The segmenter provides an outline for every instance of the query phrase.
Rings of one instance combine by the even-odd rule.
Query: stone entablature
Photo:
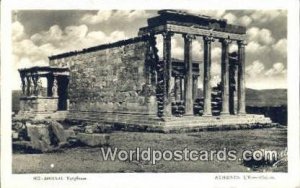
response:
[[[190,26],[211,30],[212,29],[216,31],[231,33],[240,34],[244,34],[246,33],[246,29],[245,27],[236,25],[228,24],[226,19],[217,19],[210,16],[203,15],[184,12],[185,11],[169,10],[161,10],[159,11],[158,12],[159,16],[153,18],[149,18],[148,21],[148,27],[150,27],[167,24],[168,23],[173,23],[177,25]]]
[[[246,40],[246,28],[241,26],[229,24],[227,22],[225,19],[216,19],[208,16],[192,14],[184,12],[171,10],[163,10],[158,12],[159,16],[153,18],[149,18],[147,27],[140,28],[139,35],[143,35],[148,33],[159,34],[163,33],[167,31],[175,33],[197,35],[203,36],[207,35],[211,35],[215,38],[221,39],[222,38],[227,38],[229,37],[234,40]]]

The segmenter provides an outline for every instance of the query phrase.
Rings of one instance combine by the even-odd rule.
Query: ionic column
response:
[[[172,70],[171,51],[171,38],[173,34],[174,33],[166,32],[162,34],[163,36],[163,52],[164,70],[164,91],[165,95],[164,106],[164,116],[170,116],[172,115],[171,106],[171,76]]]
[[[234,91],[235,89],[234,100],[234,114],[237,114],[238,104],[238,92],[237,94],[238,90],[238,70],[237,72],[238,68],[238,66],[236,63],[235,68],[234,76],[235,84]]]
[[[246,112],[245,107],[246,109],[245,100],[245,49],[246,41],[238,41],[238,79],[238,112],[236,112],[240,115],[246,114]]]
[[[185,99],[184,97],[185,105],[185,115],[193,115],[193,90],[192,92],[193,86],[192,67],[192,40],[196,38],[195,37],[194,35],[185,34],[184,36],[183,34],[184,40],[184,61],[186,69],[185,82]]]
[[[222,44],[222,51],[221,74],[222,92],[222,104],[221,115],[228,115],[229,113],[229,56],[228,52],[229,54],[228,48],[229,50],[229,45],[231,42],[231,40],[227,39],[221,39],[220,41]]]
[[[212,115],[211,108],[211,93],[212,91],[210,83],[211,75],[210,70],[211,72],[211,42],[214,42],[214,38],[211,36],[205,36],[204,38],[203,36],[204,42],[204,79],[203,83],[204,95],[204,103],[203,116],[210,116]]]
[[[237,98],[236,93],[237,89],[236,88],[237,86],[236,81],[237,79],[236,62],[231,62],[229,61],[229,93],[229,113],[232,114],[236,114]]]

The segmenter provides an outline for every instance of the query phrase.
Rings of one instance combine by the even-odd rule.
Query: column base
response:
[[[220,115],[223,116],[227,116],[232,115],[228,112],[221,112]]]
[[[242,113],[237,113],[237,115],[242,116],[248,115],[245,113],[247,112],[240,112]]]
[[[172,117],[172,114],[170,113],[166,114],[164,113],[162,117],[167,117],[165,118]]]
[[[194,114],[192,113],[186,113],[188,114],[183,114],[183,116],[194,116]]]
[[[172,115],[171,104],[170,106],[169,104],[164,107],[165,108],[163,112],[163,116],[166,117],[171,117]]]
[[[211,114],[203,114],[202,117],[211,117],[213,115]]]

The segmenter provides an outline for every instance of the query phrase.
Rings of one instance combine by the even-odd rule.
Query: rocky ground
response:
[[[78,133],[82,137],[79,145],[74,145],[58,144],[49,144],[51,149],[43,153],[39,152],[32,152],[35,154],[27,154],[20,148],[14,149],[13,160],[13,173],[84,173],[107,172],[258,172],[268,171],[277,172],[287,172],[287,167],[286,154],[282,156],[277,163],[274,162],[248,163],[238,160],[234,161],[221,161],[217,160],[207,161],[161,161],[154,165],[146,161],[122,161],[118,160],[114,161],[104,161],[101,152],[101,148],[117,148],[127,150],[133,150],[137,148],[146,149],[149,147],[154,150],[172,150],[188,148],[188,149],[205,150],[212,151],[210,150],[235,149],[238,153],[238,157],[244,149],[258,150],[257,149],[273,150],[286,153],[287,141],[287,131],[285,127],[280,127],[248,130],[215,131],[191,133],[172,134],[152,133],[130,132],[115,131],[110,133],[109,128],[101,126],[94,125],[86,127],[81,130],[77,130],[77,125],[75,131],[76,136],[71,136],[72,139],[78,139]],[[99,133],[90,135],[102,135],[100,138],[88,136],[90,131],[96,128]],[[98,144],[96,140],[101,140]]]
[[[19,119],[13,118],[12,129],[13,148],[14,152],[35,153],[55,152],[62,148],[66,148],[80,145],[95,146],[100,146],[107,145],[107,141],[109,138],[108,132],[109,134],[112,130],[112,126],[103,124],[93,123],[77,122],[73,124],[69,122],[66,126],[66,122],[59,122],[49,119],[42,120],[28,119]]]

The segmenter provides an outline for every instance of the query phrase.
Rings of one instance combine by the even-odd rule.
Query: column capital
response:
[[[221,43],[227,46],[228,45],[233,42],[232,41],[232,40],[228,38],[223,38],[219,40]]]
[[[175,79],[177,79],[181,77],[178,73],[175,73],[174,76]]]
[[[203,40],[206,42],[210,43],[215,41],[214,37],[211,35],[207,36],[203,36]]]
[[[237,41],[238,46],[243,47],[245,47],[247,44],[248,43],[244,40],[241,40]]]
[[[194,74],[192,75],[193,79],[196,79],[200,76],[198,75]]]
[[[168,31],[164,31],[162,34],[162,35],[164,39],[172,37],[174,34],[173,32]]]
[[[192,41],[194,39],[196,39],[195,35],[189,34],[184,34],[182,35],[185,40]]]

